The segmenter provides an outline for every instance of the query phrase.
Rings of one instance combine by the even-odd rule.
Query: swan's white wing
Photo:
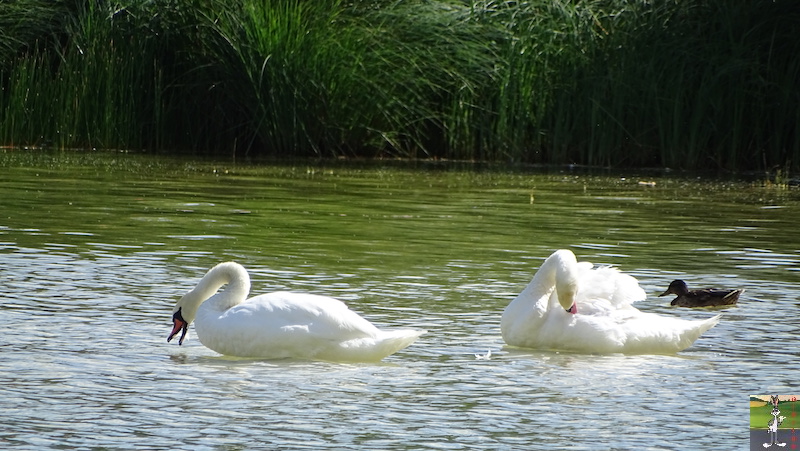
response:
[[[260,339],[261,347],[253,355],[266,356],[275,356],[306,357],[340,361],[377,361],[410,345],[426,331],[405,329],[381,330],[351,310],[342,302],[333,298],[317,295],[286,292],[276,292],[253,298],[253,304],[270,310],[269,321],[272,334],[269,340]],[[266,319],[266,315],[259,315]]]
[[[371,340],[380,332],[376,327],[352,311],[343,302],[328,297],[302,293],[276,292],[252,298],[223,312],[203,311],[202,305],[195,326],[197,335],[203,345],[222,354],[246,357],[281,358],[289,357],[312,358],[323,355],[331,348],[353,340]]]
[[[365,337],[374,337],[379,331],[374,325],[351,310],[342,302],[334,298],[311,294],[287,292],[275,292],[252,298],[226,312],[220,318],[223,322],[228,317],[238,319],[247,316],[258,322],[258,330],[278,334],[289,331],[300,331],[316,338],[339,341]]]
[[[579,287],[576,299],[579,313],[586,313],[591,314],[596,309],[603,311],[610,309],[620,309],[630,305],[634,302],[646,299],[646,294],[634,277],[623,273],[612,267],[604,267],[592,268],[588,262],[580,262]]]

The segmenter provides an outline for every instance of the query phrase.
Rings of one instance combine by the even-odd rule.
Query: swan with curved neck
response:
[[[610,267],[595,268],[589,262],[579,262],[570,250],[558,250],[545,260],[529,284],[504,310],[501,320],[501,332],[506,343],[517,347],[596,353],[665,354],[675,353],[691,346],[700,335],[718,323],[720,315],[700,321],[692,321],[642,312],[631,304],[646,297],[637,280]]]
[[[173,328],[166,341],[171,341],[180,331],[179,345],[185,341],[189,325],[194,323],[198,338],[203,345],[219,353],[232,356],[262,358],[294,358],[320,360],[364,362],[377,361],[410,345],[425,331],[407,329],[388,331],[380,330],[368,321],[349,309],[345,304],[334,298],[304,293],[274,292],[246,299],[250,289],[250,278],[245,268],[233,261],[219,264],[207,272],[197,285],[177,302],[173,310]]]

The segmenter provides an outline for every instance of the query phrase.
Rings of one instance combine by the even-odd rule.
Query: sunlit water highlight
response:
[[[429,167],[320,165],[238,166],[137,155],[101,154],[24,154],[10,152],[2,155],[0,234],[0,410],[3,414],[2,448],[245,449],[744,449],[749,441],[748,395],[797,391],[797,338],[800,255],[798,191],[744,182],[628,175],[577,175],[564,170],[545,173]],[[705,318],[718,311],[671,309],[668,298],[655,297],[676,277],[693,285],[747,289],[738,307],[720,310],[724,319],[687,350],[674,356],[599,356],[505,348],[498,329],[501,310],[525,286],[545,256],[560,247],[571,248],[581,259],[615,265],[638,278],[649,296],[639,309],[683,318]],[[222,357],[200,345],[192,330],[184,347],[166,343],[172,304],[214,264],[233,258],[250,269],[255,294],[284,288],[336,296],[380,327],[412,327],[430,330],[417,343],[377,364],[247,360]]]

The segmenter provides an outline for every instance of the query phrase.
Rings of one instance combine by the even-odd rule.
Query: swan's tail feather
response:
[[[427,332],[426,330],[401,329],[399,330],[383,332],[380,337],[380,341],[385,343],[389,348],[394,349],[392,353],[396,352],[410,345],[415,341],[423,334]]]
[[[425,330],[400,329],[402,330],[382,331],[377,340],[376,346],[379,353],[384,354],[383,358],[407,347],[415,341],[423,334],[428,331]]]
[[[679,347],[678,351],[685,349],[692,345],[701,335],[719,323],[721,315],[719,314],[706,320],[702,321],[693,322],[693,327],[685,331],[682,335],[679,343]]]
[[[711,318],[710,318],[702,323],[701,328],[702,329],[701,333],[702,333],[708,330],[718,324],[720,320],[722,315],[718,314]]]
[[[374,361],[378,361],[407,347],[415,341],[423,334],[427,332],[426,330],[399,329],[387,331],[381,330],[377,336],[368,338],[367,337],[349,340],[340,344],[340,349],[341,355],[338,360],[349,360],[365,362]]]
[[[640,321],[636,321],[635,327],[628,329],[627,341],[622,345],[621,352],[632,354],[673,354],[688,348],[704,333],[720,322],[721,314],[704,320],[687,320],[678,318],[664,317],[649,313],[644,315]],[[629,324],[634,327],[634,321]]]

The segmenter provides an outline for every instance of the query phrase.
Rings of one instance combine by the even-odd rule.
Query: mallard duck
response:
[[[670,294],[674,294],[678,296],[670,303],[674,306],[689,307],[706,307],[730,305],[735,304],[740,295],[746,290],[742,289],[728,290],[711,288],[694,290],[689,290],[687,284],[682,280],[674,280],[670,284],[667,290],[658,296],[664,296]]]

